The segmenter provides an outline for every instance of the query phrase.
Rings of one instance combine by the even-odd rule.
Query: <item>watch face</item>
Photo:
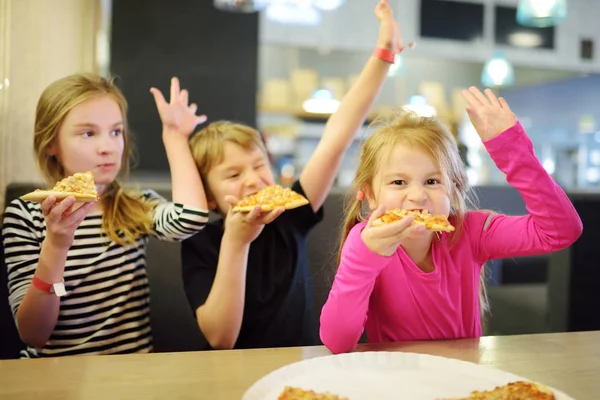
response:
[[[52,285],[51,292],[55,293],[58,297],[59,297],[63,296],[67,294],[64,284],[64,282],[60,282]]]

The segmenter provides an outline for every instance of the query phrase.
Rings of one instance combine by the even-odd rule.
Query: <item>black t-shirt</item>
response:
[[[256,240],[251,243],[248,258],[244,314],[240,332],[234,349],[318,345],[314,327],[314,309],[311,280],[307,257],[306,242],[307,234],[324,217],[322,208],[315,213],[309,204],[292,210],[287,210],[271,224],[266,225]],[[223,235],[223,220],[219,219],[206,225],[204,229],[182,243],[182,268],[184,289],[193,312],[205,302],[210,292],[216,273],[221,242]],[[304,195],[301,185],[297,180],[291,189]],[[211,348],[207,342],[206,347]]]

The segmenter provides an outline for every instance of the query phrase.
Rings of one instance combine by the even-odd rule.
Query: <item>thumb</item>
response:
[[[236,196],[231,195],[227,195],[224,200],[232,206],[235,206],[239,201]]]
[[[205,115],[201,115],[196,118],[196,124],[198,125],[202,124],[207,121],[207,116]]]
[[[162,93],[159,89],[153,87],[150,89],[150,93],[152,94],[157,105],[164,104],[166,104],[166,101]]]
[[[386,211],[386,207],[384,205],[380,204],[373,212],[369,218],[367,225],[372,227],[372,223],[377,219],[383,215],[384,215]]]

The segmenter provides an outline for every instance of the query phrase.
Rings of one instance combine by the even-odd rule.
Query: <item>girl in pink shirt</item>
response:
[[[369,342],[384,342],[481,337],[481,312],[487,305],[484,286],[480,281],[483,264],[489,260],[553,252],[569,247],[582,233],[582,223],[566,194],[546,172],[534,154],[533,145],[503,98],[497,98],[489,88],[483,93],[473,87],[462,92],[468,102],[467,113],[490,155],[509,183],[519,191],[527,206],[528,216],[510,216],[484,211],[467,211],[468,181],[453,136],[434,119],[403,113],[385,123],[365,142],[353,186],[358,193],[349,210],[342,238],[338,272],[321,314],[320,338],[333,353],[347,352],[354,348],[366,327]],[[432,214],[447,216],[456,229],[453,233],[436,234],[419,225],[411,226],[412,217],[382,226],[373,226],[372,222],[387,210],[395,208],[428,210]],[[361,216],[362,203],[367,204],[372,213],[366,222]]]

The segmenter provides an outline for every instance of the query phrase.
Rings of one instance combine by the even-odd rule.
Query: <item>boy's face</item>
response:
[[[230,205],[224,200],[227,195],[235,196],[238,200],[248,195],[254,194],[263,188],[275,184],[274,178],[267,157],[260,148],[256,147],[250,150],[247,150],[240,146],[232,142],[226,142],[224,146],[224,152],[222,162],[214,167],[208,172],[207,177],[208,192],[210,193],[209,206],[211,209],[216,210],[223,215],[229,210]]]

